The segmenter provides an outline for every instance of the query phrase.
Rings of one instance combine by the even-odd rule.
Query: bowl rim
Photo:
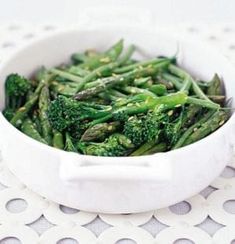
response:
[[[113,165],[112,161],[114,162],[118,161],[121,165],[131,165],[133,161],[136,163],[137,159],[146,159],[150,158],[152,159],[158,155],[170,155],[176,153],[182,153],[188,150],[194,150],[195,147],[202,146],[217,136],[217,137],[226,132],[230,126],[235,125],[235,115],[233,112],[229,119],[219,128],[214,132],[209,135],[198,141],[183,147],[176,149],[170,151],[157,153],[149,155],[133,156],[123,156],[115,157],[101,156],[85,155],[73,152],[64,151],[64,150],[56,148],[52,146],[44,144],[26,135],[15,127],[3,116],[2,111],[0,111],[0,122],[15,134],[15,133],[19,136],[21,140],[29,144],[35,145],[35,147],[58,154],[74,155],[78,160],[82,159],[83,160],[90,159],[94,162],[98,160],[99,161],[98,165]],[[60,29],[46,35],[43,35],[32,40],[16,48],[8,57],[4,58],[4,61],[0,63],[0,73],[16,55],[25,50],[32,47],[37,44],[44,42],[48,39],[58,37],[74,32],[87,31],[92,30],[86,27],[73,28]],[[233,69],[234,74],[235,76],[235,71],[233,66],[229,59],[228,59],[221,53],[204,41],[200,40],[195,41],[192,37],[183,37],[176,34],[175,33],[171,34],[164,32],[164,30],[154,30],[154,33],[156,33],[166,37],[167,38],[172,38],[178,41],[178,42],[182,41],[194,44],[198,47],[202,46],[207,48],[210,52],[217,53],[217,55],[220,55],[223,60],[229,68]],[[96,30],[103,30],[102,26],[97,27],[92,27]],[[145,31],[150,31],[138,26],[133,28],[141,29]]]

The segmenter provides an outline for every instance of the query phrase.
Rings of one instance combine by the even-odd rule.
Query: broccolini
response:
[[[2,113],[10,123],[27,135],[40,142],[61,150],[87,155],[102,156],[138,156],[173,150],[190,144],[202,139],[215,131],[229,119],[229,108],[223,108],[226,101],[223,81],[216,73],[210,82],[199,80],[177,64],[176,57],[161,57],[144,60],[136,60],[131,56],[139,49],[132,45],[125,49],[123,38],[105,51],[101,52],[91,49],[73,54],[70,63],[48,68],[43,67],[36,72],[34,76],[27,78],[14,73],[8,75],[5,82],[5,107]]]

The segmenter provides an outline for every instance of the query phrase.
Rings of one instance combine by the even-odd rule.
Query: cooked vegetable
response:
[[[64,143],[63,134],[60,132],[56,130],[53,130],[53,139],[52,143],[53,147],[60,149],[64,149]]]
[[[25,96],[29,90],[30,88],[30,81],[23,77],[18,75],[19,74],[10,74],[6,79],[5,86],[6,106],[6,108],[16,109],[19,108],[24,100]]]
[[[5,91],[6,102],[3,114],[9,122],[27,135],[43,143],[66,151],[88,155],[103,156],[138,156],[173,150],[190,144],[202,139],[216,130],[229,119],[229,108],[223,107],[226,102],[223,81],[216,73],[211,81],[199,80],[181,67],[177,65],[175,57],[160,57],[147,60],[134,60],[132,56],[135,50],[135,46],[131,45],[125,50],[122,39],[117,42],[103,53],[93,49],[87,50],[83,53],[76,53],[71,56],[72,62],[48,69],[43,67],[37,71],[33,77],[27,79],[17,74],[11,74],[6,78]]]
[[[42,134],[43,138],[47,141],[48,144],[51,144],[52,136],[52,129],[50,124],[48,120],[47,112],[50,104],[50,97],[49,90],[47,86],[44,86],[41,91],[39,98],[38,107],[39,105],[39,119],[41,124]]]
[[[93,143],[95,142],[89,143],[79,143],[78,147],[82,152],[82,153],[91,155],[100,156],[123,156],[127,155],[134,146],[129,138],[125,137],[124,135],[120,134],[116,133],[118,134],[114,134],[107,138],[104,142],[98,143]]]
[[[43,143],[47,144],[47,143],[41,136],[37,130],[35,126],[31,120],[32,119],[26,118],[23,122],[22,126],[21,127],[22,132],[36,140]]]

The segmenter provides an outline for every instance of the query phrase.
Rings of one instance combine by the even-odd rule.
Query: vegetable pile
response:
[[[176,57],[160,57],[142,61],[136,61],[131,57],[135,50],[134,44],[124,50],[122,39],[106,51],[101,53],[94,50],[88,50],[83,53],[76,53],[72,55],[70,63],[51,69],[41,68],[30,80],[17,74],[10,74],[6,79],[5,85],[6,105],[3,113],[10,123],[27,135],[43,143],[57,148],[88,155],[105,156],[138,156],[176,149],[198,141],[216,130],[229,119],[229,109],[225,108],[225,94],[222,80],[215,74],[211,81],[197,80],[186,71],[176,65]]]

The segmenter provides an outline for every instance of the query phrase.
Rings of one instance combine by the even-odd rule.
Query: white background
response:
[[[37,23],[59,23],[68,24],[76,22],[80,13],[84,11],[84,8],[90,7],[113,6],[117,6],[128,7],[126,6],[145,8],[149,9],[154,12],[154,15],[158,24],[176,24],[184,22],[197,23],[208,23],[235,22],[235,0],[0,0],[0,22],[21,22],[27,21]]]

